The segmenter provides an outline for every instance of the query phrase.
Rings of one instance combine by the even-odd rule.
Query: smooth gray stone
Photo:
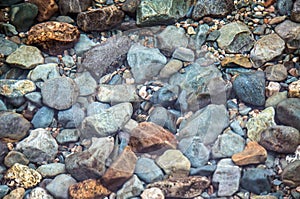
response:
[[[144,183],[135,175],[133,175],[128,181],[123,184],[122,188],[117,191],[117,199],[124,199],[131,198],[135,196],[140,196],[140,195],[145,188],[144,187]]]
[[[54,110],[48,107],[44,106],[38,110],[34,115],[32,120],[31,121],[32,125],[33,123],[34,128],[45,128],[49,126],[52,122],[54,117]]]
[[[0,44],[1,42],[0,50],[0,54],[2,54],[6,56],[10,55],[13,52],[18,48],[18,45],[15,43],[2,37],[0,37]]]
[[[25,98],[31,102],[39,106],[40,106],[44,105],[42,103],[42,96],[40,92],[30,92],[32,93],[28,93],[24,95]]]
[[[0,185],[0,198],[2,198],[9,192],[10,188],[6,185]]]
[[[278,121],[282,124],[289,126],[291,126],[299,130],[300,130],[300,99],[298,98],[287,98],[287,99],[281,102],[277,105],[276,112],[276,117]]]
[[[110,105],[106,103],[97,102],[93,102],[89,104],[87,108],[87,116],[89,116],[101,113],[104,110],[110,108]]]
[[[190,173],[190,175],[194,175],[207,176],[211,176],[213,174],[217,167],[216,165],[204,165],[206,166],[202,166],[197,168],[191,168]]]
[[[195,55],[193,51],[191,49],[182,47],[178,47],[178,49],[177,47],[173,53],[172,57],[175,59],[178,59],[182,61],[190,62],[194,61],[195,57]]]
[[[57,176],[46,186],[46,190],[52,195],[56,198],[67,199],[69,198],[69,187],[74,184],[77,183],[75,179],[68,175],[64,174],[61,174]]]
[[[84,72],[75,78],[74,80],[76,83],[79,89],[79,95],[82,96],[87,96],[92,94],[95,93],[97,87],[97,83],[96,81],[88,71],[87,71],[85,72]]]
[[[243,175],[241,179],[241,187],[247,190],[256,194],[261,194],[259,193],[265,192],[269,193],[271,190],[271,184],[269,178],[268,173],[265,169],[257,168],[251,168],[247,169],[244,169],[243,171]]]
[[[91,40],[86,34],[80,34],[80,36],[79,41],[75,44],[74,48],[76,52],[76,53],[78,56],[82,56],[84,52],[85,52],[90,49],[97,44]]]
[[[78,130],[79,129],[64,129],[57,135],[56,139],[58,143],[63,144],[70,142],[77,142],[79,139],[80,134]]]
[[[74,128],[79,127],[81,123],[85,117],[85,114],[83,109],[79,107],[81,106],[77,103],[78,104],[75,104],[70,108],[66,110],[59,111],[58,114],[58,122],[62,124],[64,128]]]
[[[151,111],[147,120],[147,121],[152,122],[169,130],[170,132],[175,133],[176,133],[177,128],[176,125],[176,117],[165,108],[160,106],[155,106],[153,110]]]
[[[37,171],[45,178],[50,177],[54,177],[60,174],[66,173],[66,171],[65,164],[59,163],[52,163],[48,164],[42,165],[37,168]]]
[[[137,160],[137,161],[134,173],[142,180],[147,183],[149,183],[161,180],[163,179],[164,175],[162,171],[158,165],[156,164],[154,160],[147,158],[141,158]]]

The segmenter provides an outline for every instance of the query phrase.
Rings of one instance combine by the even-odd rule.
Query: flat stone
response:
[[[14,52],[18,47],[18,45],[16,43],[2,37],[0,37],[0,41],[2,45],[0,47],[0,54],[4,54],[2,55],[7,56]]]
[[[117,198],[120,199],[125,199],[130,198],[136,196],[140,196],[144,189],[143,182],[142,183],[136,175],[134,175],[125,183],[124,184],[120,190],[118,190],[117,194]]]
[[[4,199],[22,199],[25,195],[25,189],[21,187],[14,189],[7,195],[2,198]]]
[[[286,67],[282,64],[275,64],[277,65],[269,66],[267,67],[264,72],[266,73],[266,79],[270,81],[282,81],[286,79],[287,77],[288,76]]]
[[[93,102],[89,104],[87,108],[87,116],[89,116],[101,113],[103,112],[103,110],[110,108],[110,105],[106,103],[97,102]]]
[[[96,45],[96,43],[91,40],[86,34],[80,34],[80,36],[79,41],[75,44],[74,48],[76,52],[77,55],[82,56],[84,52],[88,51],[90,49]]]
[[[77,23],[79,28],[86,32],[89,31],[104,31],[109,30],[115,27],[120,24],[123,21],[124,17],[124,12],[116,7],[115,5],[111,5],[111,6],[104,7],[83,12],[80,12],[77,17]]]
[[[162,171],[154,161],[154,160],[148,158],[144,158],[142,157],[137,160],[134,173],[142,180],[147,183],[150,183],[156,181],[163,180],[164,175]]]
[[[271,107],[271,106],[275,108],[276,108],[277,105],[282,101],[286,100],[287,98],[287,91],[282,91],[284,92],[279,92],[275,93],[271,96],[267,98],[265,105],[265,107]]]
[[[35,4],[38,8],[38,13],[37,20],[40,22],[45,21],[51,18],[58,10],[58,6],[55,1],[56,0],[30,0],[27,2]]]
[[[58,122],[65,128],[75,128],[79,127],[85,116],[84,110],[81,108],[80,107],[79,103],[75,104],[70,108],[66,110],[59,111],[57,115]]]
[[[117,158],[110,166],[106,171],[102,177],[103,182],[106,187],[110,190],[115,191],[119,189],[125,182],[131,178],[134,172],[135,167],[137,159],[136,155],[134,153],[131,149],[130,147],[126,147],[123,151]]]
[[[27,137],[21,141],[16,145],[16,150],[21,151],[29,160],[33,162],[40,163],[44,161],[53,161],[58,152],[58,145],[56,141],[52,136],[50,132],[44,129],[40,128],[31,131],[28,137]]]
[[[35,187],[37,188],[32,189],[29,194],[29,198],[32,199],[41,199],[39,198],[48,199],[55,199],[49,194],[48,194],[46,190],[40,187]]]
[[[77,14],[87,10],[92,4],[93,1],[91,0],[61,0],[58,2],[59,8],[59,10],[62,15],[66,15],[72,13]]]
[[[64,129],[57,135],[56,139],[58,143],[63,144],[71,142],[77,142],[79,139],[80,134],[78,130],[79,129]]]
[[[277,105],[276,112],[276,117],[279,122],[284,125],[291,126],[299,130],[300,130],[300,108],[299,103],[300,105],[300,99],[298,98],[289,98],[281,102]]]
[[[76,84],[73,79],[66,77],[60,77],[56,78],[48,79],[43,85],[41,89],[41,91],[43,99],[43,103],[48,106],[57,110],[62,110],[70,108],[74,103],[75,105],[79,92],[79,90]]]
[[[293,5],[293,8],[291,12],[291,20],[292,20],[299,23],[300,21],[300,1],[298,0],[296,0]]]
[[[291,153],[295,152],[297,148],[300,143],[300,135],[299,131],[295,128],[289,126],[275,125],[277,126],[272,126],[267,129],[261,133],[261,137],[259,143],[268,150],[274,151],[280,153]]]
[[[267,170],[259,168],[249,168],[243,170],[243,175],[241,179],[241,187],[252,193],[259,194],[263,192],[265,192],[269,193],[271,190],[271,183],[269,179],[268,172]]]
[[[0,82],[0,95],[2,95],[10,98],[14,98],[21,97],[28,93],[32,92],[36,90],[36,86],[35,83],[29,80],[21,80],[5,79],[1,79]]]
[[[235,65],[242,66],[240,67],[247,68],[252,68],[252,64],[249,59],[248,57],[242,56],[238,54],[231,57],[227,56],[221,61],[221,65],[224,67],[229,67]]]
[[[281,175],[281,177],[283,181],[283,183],[289,186],[294,187],[295,187],[300,185],[300,175],[299,177],[300,171],[300,160],[297,160],[287,165],[284,169]]]
[[[178,49],[177,47],[173,53],[172,57],[175,59],[177,59],[183,61],[190,62],[194,61],[195,57],[195,55],[193,51],[191,49],[182,47],[178,47]]]
[[[41,53],[41,51],[37,48],[33,46],[30,46],[22,45],[15,51],[8,56],[6,60],[7,63],[20,68],[25,69],[31,69],[35,67],[40,64],[43,64],[44,62],[44,58]]]
[[[97,86],[97,82],[96,81],[87,70],[86,72],[84,72],[80,75],[74,79],[74,80],[77,85],[79,89],[79,95],[81,96],[85,96],[93,94],[95,91]]]
[[[150,188],[145,189],[141,195],[141,198],[144,199],[150,199],[154,198],[161,199],[165,199],[163,191],[161,189],[154,187]]]
[[[60,174],[66,173],[66,171],[65,164],[61,163],[52,163],[48,164],[42,165],[37,168],[37,170],[42,176],[43,177],[45,178],[50,177],[54,177],[59,175]]]
[[[289,84],[288,91],[288,96],[292,98],[295,97],[300,98],[300,81],[298,80],[296,81],[295,81]]]
[[[235,164],[239,166],[243,166],[253,164],[258,164],[263,163],[266,161],[267,157],[267,152],[265,148],[260,145],[256,142],[251,141],[249,142],[248,142],[245,148],[242,152],[237,153],[232,156],[232,160]]]
[[[49,63],[47,64],[41,64],[37,66],[29,72],[28,76],[28,80],[29,79],[33,81],[43,81],[45,82],[46,80],[58,77],[60,77],[60,75],[58,69],[58,64],[54,63]]]
[[[250,59],[251,59],[253,63],[255,68],[258,68],[264,64],[265,62],[273,60],[273,59],[282,54],[282,53],[285,48],[285,43],[283,39],[281,39],[281,37],[274,33],[268,35],[266,35],[257,40],[253,48],[250,53]]]
[[[68,191],[69,187],[75,184],[76,184],[76,180],[70,176],[65,174],[59,174],[61,175],[57,175],[46,187],[46,190],[53,196],[56,198],[67,199],[69,198],[69,194]]]
[[[217,165],[204,165],[206,166],[202,166],[197,168],[191,168],[190,171],[190,175],[195,176],[193,175],[208,176],[212,176],[215,171],[217,167]]]
[[[11,167],[16,163],[18,163],[23,165],[27,165],[29,162],[29,161],[24,154],[21,153],[17,151],[11,151],[5,156],[4,161],[4,165],[9,168]]]
[[[289,20],[286,20],[284,21],[275,27],[275,31],[279,36],[285,40],[289,49],[294,49],[294,50],[299,48],[300,36],[299,37],[300,31],[300,24],[298,23],[293,22]],[[299,2],[298,4],[300,5]]]
[[[140,122],[137,127],[133,129],[130,133],[130,137],[129,146],[131,146],[133,151],[139,153],[152,153],[159,154],[168,149],[175,149],[177,145],[177,142],[175,136],[171,133],[163,128],[162,127],[150,122]]]
[[[40,107],[42,107],[42,97],[40,92],[33,92],[29,93],[24,95],[24,96],[27,100]]]
[[[149,113],[149,117],[148,117],[147,121],[150,122],[154,123],[168,130],[173,133],[176,133],[177,129],[176,124],[176,117],[169,111],[165,108],[159,105],[157,106],[155,106],[153,110]]]
[[[44,106],[38,110],[34,115],[32,120],[31,121],[32,125],[33,123],[34,128],[45,128],[49,126],[51,124],[54,117],[54,110],[45,106]]]

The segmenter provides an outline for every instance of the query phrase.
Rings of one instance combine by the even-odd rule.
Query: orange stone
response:
[[[51,18],[58,10],[58,6],[55,1],[56,0],[28,0],[28,2],[35,4],[38,8],[38,13],[37,20],[40,22],[45,21]]]
[[[275,0],[266,0],[264,4],[265,7],[268,7],[272,5],[277,1]]]
[[[226,67],[226,66],[231,64],[235,64],[242,67],[246,68],[250,68],[252,67],[252,63],[250,62],[249,58],[246,57],[238,54],[232,57],[225,57],[221,62],[222,67]]]
[[[162,127],[151,122],[142,122],[135,128],[134,128],[130,134],[131,135],[130,139],[129,144],[132,148],[134,152],[143,153],[149,153],[162,154],[165,150],[170,149],[176,149],[177,145],[177,141],[174,135],[170,132],[166,130]]]
[[[251,142],[248,143],[243,151],[239,153],[233,155],[232,158],[233,162],[237,165],[241,166],[245,165],[254,164],[264,163],[266,161],[267,157],[267,152],[265,148],[260,145],[256,142],[251,141]]]

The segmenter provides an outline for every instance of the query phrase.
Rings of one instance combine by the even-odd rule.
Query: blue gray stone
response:
[[[58,143],[63,144],[70,142],[75,142],[79,140],[80,133],[79,133],[78,129],[64,129],[57,135],[56,139]]]
[[[29,101],[39,106],[40,106],[44,105],[42,103],[42,97],[40,92],[30,92],[32,93],[28,93],[23,96]]]
[[[137,160],[137,161],[134,173],[142,180],[147,183],[151,183],[157,181],[159,181],[163,179],[164,175],[162,171],[159,167],[154,161],[154,160],[147,158],[141,158]]]
[[[207,176],[211,176],[213,174],[217,167],[217,165],[204,165],[206,166],[202,166],[197,168],[191,168],[190,173],[190,175],[194,175]]]
[[[291,13],[291,11],[293,7],[293,0],[277,0],[276,5],[277,8],[280,15],[290,15]]]
[[[125,182],[120,190],[118,190],[116,199],[126,199],[131,198],[136,196],[140,196],[140,195],[144,189],[144,183],[135,175],[133,175],[130,179]]]
[[[182,47],[178,47],[178,49],[177,47],[173,53],[172,57],[175,59],[177,59],[183,61],[189,62],[193,62],[195,58],[195,54],[194,53],[191,49]]]
[[[147,121],[152,122],[169,130],[170,132],[175,133],[176,133],[177,128],[176,125],[176,117],[165,108],[161,106],[155,106],[153,110],[149,113],[149,117],[148,117]]]
[[[1,42],[0,50],[0,54],[2,54],[6,56],[10,55],[13,52],[18,48],[18,45],[15,43],[2,37],[0,37],[0,44]]]
[[[172,106],[177,98],[179,91],[178,87],[176,86],[166,84],[158,90],[153,93],[152,94],[151,99],[150,97],[150,102],[152,102],[154,104],[159,104],[164,107],[167,108]]]
[[[78,56],[82,56],[84,52],[85,52],[90,49],[97,44],[95,43],[90,39],[89,38],[86,34],[80,34],[80,36],[79,41],[75,44],[74,48],[76,52],[76,53]]]
[[[195,42],[196,42],[195,45],[197,50],[201,48],[201,47],[205,42],[209,33],[209,25],[205,24],[200,24],[202,25],[199,25],[197,30],[198,30],[196,35]]]
[[[58,114],[58,122],[62,124],[64,128],[74,128],[79,127],[85,116],[85,114],[82,108],[81,109],[79,103],[75,104],[70,108],[66,110],[59,111]]]
[[[62,61],[65,67],[70,68],[75,65],[75,63],[73,57],[72,57],[69,55],[65,55],[62,57]]]
[[[271,184],[269,179],[269,175],[267,170],[260,168],[250,168],[248,169],[244,169],[243,171],[243,175],[241,179],[241,187],[252,193],[259,194],[263,192],[267,192],[267,193],[271,191]]]
[[[48,107],[44,106],[38,110],[34,115],[32,121],[31,119],[31,124],[32,122],[34,128],[45,128],[49,126],[52,123],[54,115],[54,110]]]
[[[0,185],[0,198],[2,198],[9,192],[10,188],[6,185]]]
[[[46,190],[52,195],[56,198],[66,199],[70,198],[69,197],[68,191],[70,186],[76,183],[77,183],[75,179],[68,175],[64,174],[61,174],[57,176],[46,186]]]
[[[245,136],[245,133],[242,128],[238,120],[233,120],[230,124],[230,126],[233,132],[241,136]]]
[[[59,163],[52,163],[48,164],[42,165],[37,168],[37,171],[45,178],[50,177],[54,177],[60,174],[66,173],[66,171],[65,164]]]
[[[1,32],[8,36],[13,36],[18,35],[18,31],[16,30],[15,26],[14,26],[11,24],[3,22],[0,22],[0,26]]]
[[[46,64],[41,64],[37,66],[32,70],[30,72],[27,77],[33,81],[43,81],[45,82],[46,80],[58,77],[60,77],[60,74],[58,68],[58,64],[56,63],[50,63]]]
[[[4,102],[0,99],[0,111],[6,111],[7,109],[7,108]]]
[[[81,96],[85,96],[93,94],[95,91],[97,86],[97,82],[96,81],[91,75],[88,71],[86,71],[76,77],[74,80],[76,83],[79,89],[79,95]]]
[[[109,108],[110,106],[110,105],[106,103],[97,102],[93,102],[89,104],[87,108],[87,116],[89,116],[101,113],[104,110]]]

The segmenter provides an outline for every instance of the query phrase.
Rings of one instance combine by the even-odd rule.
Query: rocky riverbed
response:
[[[133,198],[152,199],[175,198],[215,198],[254,199],[300,198],[300,30],[300,0],[163,0],[0,0],[0,198],[9,199],[60,199]]]

